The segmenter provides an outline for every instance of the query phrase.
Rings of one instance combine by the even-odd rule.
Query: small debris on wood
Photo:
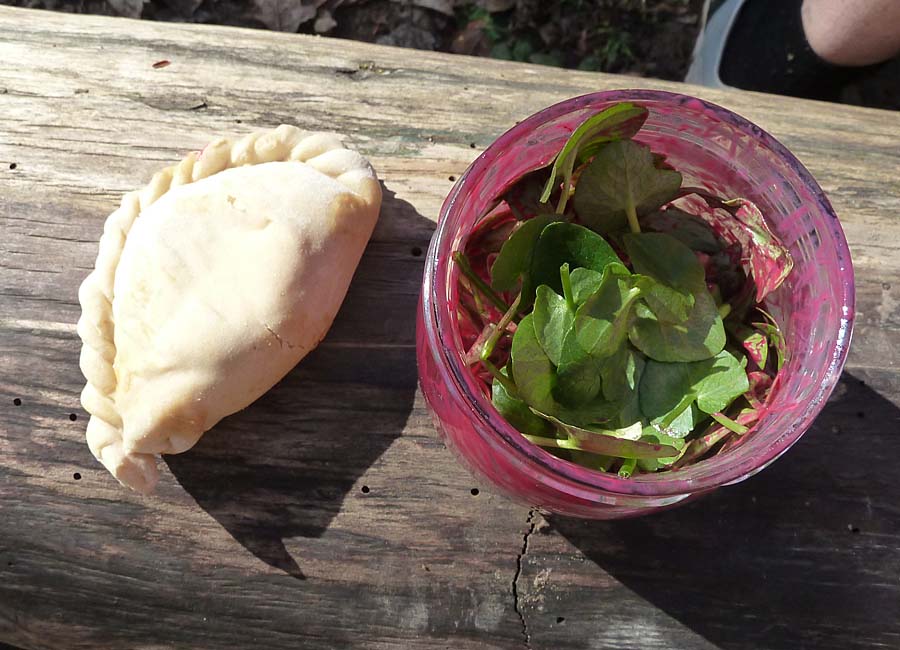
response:
[[[201,102],[201,103],[191,107],[188,110],[194,111],[208,108],[208,104],[205,101]]]
[[[152,68],[157,69],[164,68],[170,65],[172,63],[168,60],[161,60],[152,64]]]

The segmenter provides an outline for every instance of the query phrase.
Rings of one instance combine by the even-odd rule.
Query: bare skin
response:
[[[882,62],[900,54],[900,0],[804,0],[802,7],[802,20],[807,39],[814,52],[832,64],[846,66],[862,66]]]

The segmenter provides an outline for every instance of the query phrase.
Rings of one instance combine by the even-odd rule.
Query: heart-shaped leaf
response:
[[[563,343],[561,359],[557,369],[557,383],[554,393],[557,400],[567,406],[578,407],[591,401],[599,394],[601,387],[601,373],[596,360],[589,355],[579,344],[576,337],[574,327],[570,327]]]
[[[521,399],[531,406],[543,412],[553,413],[557,406],[552,394],[556,379],[553,364],[540,344],[536,335],[532,316],[530,314],[521,320],[513,337],[511,352],[512,374]]]
[[[574,302],[578,307],[582,304],[593,294],[599,289],[603,277],[602,273],[591,269],[583,268],[575,268],[570,275],[570,280],[572,288]]]
[[[542,348],[555,366],[559,366],[561,362],[564,340],[573,327],[575,318],[575,314],[570,310],[564,297],[559,295],[546,285],[538,286],[534,305],[533,318],[535,333]]]
[[[553,215],[539,215],[523,222],[509,237],[503,244],[491,268],[491,278],[493,288],[498,291],[512,290],[520,276],[530,269],[533,251],[542,230],[550,223],[558,219]]]
[[[600,287],[577,311],[575,317],[575,330],[578,342],[583,349],[598,360],[612,355],[625,344],[632,317],[632,309],[641,291],[632,285],[631,276],[624,267],[610,264],[604,272]]]
[[[555,186],[562,178],[562,190],[559,204],[556,211],[562,215],[571,192],[571,179],[576,161],[584,161],[588,155],[595,155],[600,144],[633,137],[643,125],[649,113],[645,107],[623,102],[610,107],[586,119],[571,135],[555,160],[541,197],[541,202],[547,202]]]
[[[600,233],[610,233],[625,229],[630,220],[659,208],[676,197],[681,187],[682,177],[679,172],[658,168],[654,163],[653,154],[648,147],[630,140],[620,140],[603,145],[579,177],[573,200],[576,213],[588,226]],[[637,224],[632,224],[632,231],[638,231]]]
[[[492,385],[492,403],[502,417],[520,432],[533,435],[552,435],[553,427],[546,420],[535,415],[523,401],[510,395],[502,384],[496,378]],[[506,368],[500,371],[508,377]]]
[[[643,415],[652,422],[665,422],[667,427],[695,402],[700,411],[710,414],[724,411],[731,402],[750,388],[745,370],[738,359],[725,349],[713,358],[691,363],[665,363],[651,360],[647,362],[640,384],[640,405]],[[693,421],[688,431],[693,428]]]
[[[588,229],[574,224],[561,222],[549,224],[543,229],[535,246],[531,266],[531,276],[530,281],[533,286],[547,285],[558,294],[563,294],[560,276],[560,267],[567,262],[572,270],[581,267],[600,272],[610,263],[622,264],[620,259],[605,239]]]
[[[675,323],[660,321],[650,309],[639,302],[634,309],[636,318],[629,332],[629,338],[633,345],[650,358],[657,361],[674,362],[698,361],[709,358],[717,354],[724,348],[726,336],[723,324],[714,300],[708,292],[704,291],[695,295],[695,303],[685,323]]]
[[[640,222],[643,229],[668,234],[692,250],[702,252],[711,255],[719,252],[724,248],[724,244],[709,225],[701,218],[677,208],[671,207],[664,210],[655,211],[642,217]]]

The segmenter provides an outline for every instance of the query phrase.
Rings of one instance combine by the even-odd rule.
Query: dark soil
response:
[[[156,20],[222,24],[305,32],[406,47],[470,54],[582,69],[615,72],[677,80],[685,74],[700,21],[701,0],[404,0],[295,0],[296,10],[284,8],[285,0],[150,0],[142,5],[140,0],[0,0],[1,4],[74,12],[120,15]]]
[[[702,0],[147,0],[0,0],[1,4],[74,12],[118,15],[155,20],[220,24],[319,34],[390,45],[515,60],[555,66],[677,80],[684,78],[701,22]],[[900,59],[889,62],[843,90],[842,102],[900,110]]]

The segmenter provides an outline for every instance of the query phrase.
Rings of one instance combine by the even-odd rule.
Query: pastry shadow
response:
[[[301,568],[286,549],[283,539],[321,536],[340,509],[344,499],[365,473],[402,433],[413,404],[417,383],[415,348],[415,318],[427,245],[435,224],[418,213],[414,207],[385,189],[380,221],[357,270],[339,314],[324,341],[270,391],[246,409],[221,421],[188,453],[163,457],[179,483],[229,534],[257,558],[300,579],[304,578]]]
[[[602,522],[552,517],[551,526],[612,577],[646,601],[724,650],[759,648],[864,648],[893,644],[900,627],[892,615],[898,604],[892,557],[897,549],[884,541],[900,537],[900,519],[896,515],[900,491],[892,472],[881,471],[900,451],[900,409],[850,373],[845,373],[831,400],[804,437],[786,455],[747,482],[723,488],[685,506],[638,519]]]

